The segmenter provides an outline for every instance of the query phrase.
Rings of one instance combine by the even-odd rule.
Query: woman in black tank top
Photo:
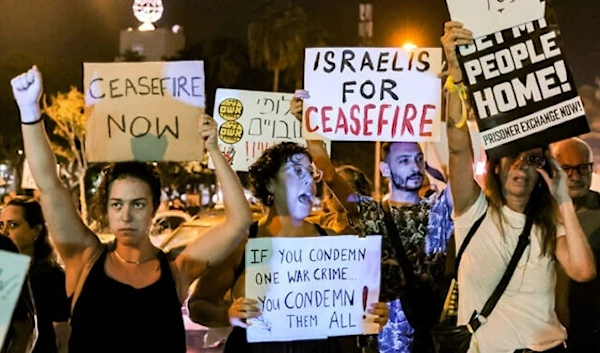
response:
[[[317,225],[308,222],[304,219],[310,214],[316,190],[316,183],[320,180],[321,172],[312,166],[312,161],[306,149],[294,143],[285,142],[274,146],[266,150],[263,154],[249,169],[252,187],[255,195],[263,204],[266,215],[250,228],[249,237],[306,237],[329,234]],[[335,353],[349,351],[343,347],[340,339],[332,338],[321,340],[306,340],[287,342],[269,342],[249,344],[246,340],[246,319],[258,316],[260,312],[256,301],[244,296],[245,271],[244,246],[242,245],[220,266],[206,275],[195,289],[189,302],[190,316],[196,322],[210,327],[235,326],[227,341],[224,353],[245,352]],[[386,307],[383,303],[375,314],[386,318]],[[230,289],[231,296],[223,301],[224,295]]]
[[[221,153],[217,141],[217,124],[206,114],[201,119],[200,133],[204,137],[206,150],[211,156],[218,181],[222,187],[226,218],[224,222],[208,230],[200,237],[193,241],[175,259],[170,259],[151,244],[149,233],[153,217],[160,203],[161,186],[157,169],[148,163],[124,162],[111,164],[100,173],[102,179],[93,207],[95,218],[115,236],[114,242],[107,246],[85,225],[71,199],[71,195],[58,178],[55,169],[55,160],[46,135],[39,108],[39,98],[42,92],[42,79],[38,68],[34,67],[26,73],[12,80],[13,91],[21,112],[23,137],[31,171],[41,195],[42,206],[50,233],[65,265],[67,294],[71,299],[72,318],[71,322],[72,332],[69,344],[69,352],[164,352],[185,353],[186,347],[181,305],[188,293],[189,285],[211,265],[218,264],[239,245],[251,223],[251,213],[240,182]]]

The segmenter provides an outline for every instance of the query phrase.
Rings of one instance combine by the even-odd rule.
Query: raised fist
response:
[[[30,70],[12,79],[11,82],[14,96],[21,113],[21,122],[26,124],[29,123],[34,123],[40,120],[39,100],[43,90],[42,77],[40,72],[36,66],[33,66]]]

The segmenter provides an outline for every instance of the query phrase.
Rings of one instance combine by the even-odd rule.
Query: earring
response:
[[[267,197],[267,206],[269,206],[273,204],[273,194],[269,194]]]

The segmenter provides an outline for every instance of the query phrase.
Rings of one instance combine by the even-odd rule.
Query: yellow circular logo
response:
[[[236,143],[240,141],[243,135],[243,127],[240,123],[232,121],[225,121],[219,128],[219,137],[223,142],[228,144],[232,144]]]
[[[222,101],[219,106],[219,115],[224,119],[230,121],[238,120],[241,116],[243,111],[243,106],[241,101],[237,99],[233,98],[229,98]]]

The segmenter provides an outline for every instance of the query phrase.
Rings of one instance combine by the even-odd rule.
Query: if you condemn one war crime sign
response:
[[[484,149],[490,158],[498,158],[541,146],[589,131],[582,102],[578,95],[572,75],[566,62],[560,32],[550,12],[546,11],[547,17],[476,39],[473,45],[459,47],[459,56],[464,80],[468,87],[469,98],[476,115]]]
[[[441,70],[441,48],[418,48],[408,51],[398,48],[310,48],[305,51],[305,89],[309,91],[310,97],[304,101],[303,134],[306,139],[320,139],[324,138],[341,141],[438,141],[440,132],[441,104],[441,81],[437,76]]]
[[[182,61],[177,62],[111,63],[84,63],[84,82],[86,109],[88,115],[86,150],[88,161],[180,161],[201,160],[203,156],[203,141],[198,128],[198,120],[205,108],[205,86],[203,61]]]
[[[332,236],[326,237],[290,238],[286,237],[253,238],[248,240],[245,256],[246,262],[245,289],[246,297],[256,299],[262,312],[260,317],[248,321],[252,323],[247,330],[247,337],[249,342],[302,340],[307,339],[321,339],[333,336],[372,334],[378,333],[378,325],[374,323],[374,316],[366,312],[371,304],[379,301],[381,237]]]

